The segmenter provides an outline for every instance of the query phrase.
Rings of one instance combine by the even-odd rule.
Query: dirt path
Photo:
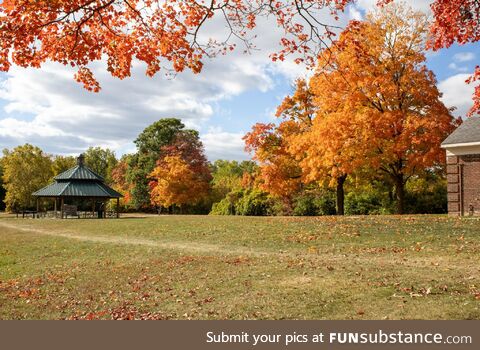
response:
[[[138,245],[158,248],[161,249],[176,250],[194,253],[232,255],[242,255],[258,257],[277,256],[287,256],[292,254],[263,251],[256,249],[248,249],[232,246],[224,246],[212,244],[196,242],[191,243],[179,241],[160,242],[146,239],[117,237],[80,235],[68,232],[53,232],[37,228],[21,226],[0,221],[0,227],[3,227],[23,232],[42,235],[71,239],[80,241],[98,243],[128,245]]]
[[[350,254],[347,259],[345,255],[323,252],[319,254],[309,254],[304,251],[291,252],[281,251],[271,251],[254,248],[250,248],[228,245],[221,245],[198,242],[172,241],[163,242],[159,241],[138,238],[82,235],[65,231],[57,231],[53,232],[38,228],[29,226],[12,224],[0,220],[0,228],[3,227],[22,232],[39,235],[63,238],[85,242],[89,242],[93,243],[151,247],[159,249],[179,251],[191,254],[242,256],[256,258],[281,259],[285,258],[290,259],[300,258],[306,260],[320,262],[326,266],[329,264],[345,263],[348,259],[349,264],[364,263],[365,257],[360,254]],[[368,257],[369,262],[375,264],[398,264],[404,266],[409,266],[413,268],[421,266],[422,267],[431,265],[433,260],[437,263],[441,262],[445,266],[451,265],[444,256],[439,256],[432,257],[428,256],[411,258],[404,260],[402,254],[388,255],[381,254],[373,255],[369,254]],[[478,273],[478,267],[473,269]],[[466,270],[472,270],[472,266]]]

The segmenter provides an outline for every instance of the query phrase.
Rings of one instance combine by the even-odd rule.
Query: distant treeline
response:
[[[333,215],[337,213],[335,201],[336,193],[330,187],[319,182],[301,186],[287,196],[280,196],[269,193],[262,189],[265,180],[261,173],[262,169],[254,161],[238,161],[218,160],[213,163],[208,162],[197,131],[185,128],[180,120],[171,118],[159,120],[144,130],[135,141],[137,153],[127,154],[118,159],[112,150],[96,147],[90,148],[84,152],[86,165],[103,177],[108,184],[124,195],[121,205],[123,211],[144,211],[168,214],[199,214],[263,216],[268,215],[295,215],[302,216]],[[0,172],[3,183],[0,194],[3,207],[10,211],[34,208],[33,192],[53,181],[55,176],[76,165],[76,156],[49,155],[37,147],[27,144],[5,151],[0,161]],[[376,176],[365,181],[352,177],[346,180],[345,213],[351,215],[374,214],[387,214],[395,212],[394,184],[390,183],[388,177]],[[411,177],[406,186],[406,213],[445,213],[447,209],[445,177],[441,168],[425,170],[421,176]],[[42,205],[47,209],[52,204],[45,200]]]

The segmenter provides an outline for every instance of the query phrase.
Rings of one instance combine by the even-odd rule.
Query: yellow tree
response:
[[[386,173],[395,185],[398,214],[404,213],[405,185],[411,176],[444,161],[444,153],[440,147],[441,142],[455,128],[455,122],[450,112],[441,101],[441,94],[436,86],[437,81],[433,73],[426,68],[424,50],[428,26],[425,17],[401,6],[392,5],[384,8],[382,12],[369,16],[366,22],[352,22],[346,30],[318,63],[318,70],[310,82],[310,88],[315,96],[314,101],[318,111],[312,130],[305,138],[303,152],[307,154],[302,164],[315,177],[316,169],[331,168],[332,176],[336,173],[346,174],[359,167],[369,167]]]
[[[153,180],[151,183],[151,201],[153,205],[165,207],[170,207],[174,205],[182,208],[186,205],[197,204],[208,195],[209,189],[209,182],[202,174],[197,172],[179,155],[166,156],[158,165],[150,175]]]
[[[56,176],[71,168],[73,168],[76,164],[76,158],[72,156],[64,156],[58,155],[53,158],[52,162],[53,172],[53,176]]]
[[[4,149],[2,162],[3,166],[3,180],[6,191],[5,203],[7,211],[31,208],[34,204],[32,193],[47,185],[53,175],[52,164],[52,160],[39,148],[28,144],[17,147],[11,151]]]

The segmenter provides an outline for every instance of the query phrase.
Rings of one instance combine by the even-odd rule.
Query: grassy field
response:
[[[447,218],[443,216],[319,218],[265,218],[172,216],[125,218],[118,220],[85,220],[17,219],[2,215],[0,219],[0,319],[307,319],[480,319],[480,220]]]

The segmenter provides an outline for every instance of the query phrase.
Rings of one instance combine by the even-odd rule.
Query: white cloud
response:
[[[215,127],[210,129],[207,133],[200,135],[205,146],[206,153],[209,155],[209,159],[212,161],[219,159],[227,159],[244,160],[249,159],[249,155],[244,150],[245,145],[242,139],[245,134],[244,132],[231,133],[223,131],[222,128]]]
[[[273,87],[273,82],[266,68],[254,67],[252,62],[243,63],[241,56],[220,57],[205,66],[203,73],[196,75],[187,72],[179,75],[173,80],[160,75],[152,79],[145,76],[142,67],[134,67],[133,78],[121,81],[110,77],[99,63],[94,66],[94,70],[103,88],[102,92],[95,94],[86,91],[72,79],[74,71],[61,65],[48,63],[41,70],[14,68],[10,71],[0,86],[0,96],[6,103],[4,107],[4,118],[0,120],[0,144],[5,147],[11,147],[24,142],[36,143],[49,152],[68,153],[77,153],[91,145],[108,146],[120,151],[130,147],[132,141],[143,129],[154,121],[164,117],[177,117],[182,119],[187,126],[202,129],[214,113],[214,105],[219,101],[242,93],[248,90],[267,91]],[[34,116],[24,121],[18,115],[30,114]]]
[[[476,55],[474,53],[470,52],[461,52],[463,53],[458,53],[453,56],[454,61],[459,62],[466,62],[473,61],[476,57]]]
[[[455,116],[465,117],[472,106],[472,96],[474,92],[475,84],[467,84],[466,81],[470,76],[469,74],[458,74],[453,76],[446,79],[439,84],[439,89],[444,95],[442,99],[447,107],[454,107],[458,108],[453,112]]]
[[[363,16],[361,12],[356,6],[349,6],[348,9],[348,11],[350,19],[354,20],[358,20],[359,21],[363,20]]]
[[[433,0],[404,0],[403,3],[417,11],[421,11],[427,14],[431,14],[431,10],[430,6],[433,2]],[[369,12],[376,9],[377,7],[378,0],[357,0],[356,4],[357,8],[361,9],[364,11]]]
[[[132,140],[147,126],[156,120],[166,117],[180,117],[188,127],[194,127],[200,130],[209,157],[213,159],[221,157],[244,159],[242,133],[226,129],[226,122],[221,130],[209,129],[210,122],[222,101],[233,98],[247,91],[265,92],[274,88],[276,75],[282,75],[291,81],[300,75],[305,75],[305,67],[293,63],[291,59],[273,64],[268,55],[279,50],[279,40],[284,34],[272,18],[263,18],[257,23],[256,44],[259,50],[253,50],[250,56],[243,54],[241,47],[234,52],[206,62],[202,73],[195,75],[189,72],[181,73],[171,80],[160,74],[153,78],[145,77],[144,66],[136,61],[132,71],[132,78],[121,80],[110,77],[103,62],[94,63],[91,67],[102,86],[102,91],[98,94],[89,93],[73,80],[74,70],[59,64],[47,63],[39,70],[14,67],[5,75],[0,75],[0,99],[4,101],[3,116],[0,111],[0,144],[4,147],[12,147],[25,142],[33,143],[52,153],[79,153],[89,146],[101,146],[113,148],[118,154],[132,149]],[[221,36],[222,30],[219,23],[211,23],[202,33],[202,37]],[[319,15],[322,21],[332,22],[332,16],[327,11]],[[345,14],[337,24],[346,25],[349,14]]]
[[[453,62],[448,65],[449,68],[455,71],[462,72],[467,72],[469,70],[468,67],[462,66],[457,65],[457,64]]]

